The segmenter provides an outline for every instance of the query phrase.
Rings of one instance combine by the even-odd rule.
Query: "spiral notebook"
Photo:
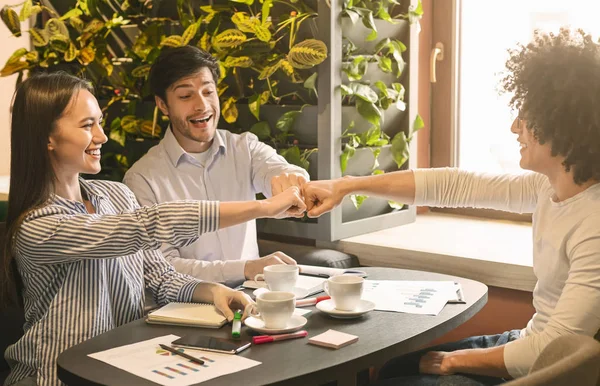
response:
[[[191,326],[209,328],[221,328],[227,321],[226,317],[212,304],[196,303],[186,303],[172,302],[150,313],[146,318],[146,322],[152,324],[159,324],[183,326]]]

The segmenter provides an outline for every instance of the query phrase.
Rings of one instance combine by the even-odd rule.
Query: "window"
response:
[[[497,90],[508,54],[507,49],[516,47],[517,42],[526,44],[531,38],[534,30],[557,31],[562,26],[584,29],[598,37],[600,33],[600,24],[596,21],[600,10],[600,3],[587,0],[506,0],[493,2],[477,0],[433,0],[433,47],[440,41],[444,46],[444,59],[436,62],[436,72],[437,82],[432,84],[432,137],[431,142],[432,166],[456,166],[468,170],[494,172],[519,173],[523,172],[519,167],[519,147],[515,135],[510,132],[510,125],[515,116],[508,106],[510,95],[500,95]]]

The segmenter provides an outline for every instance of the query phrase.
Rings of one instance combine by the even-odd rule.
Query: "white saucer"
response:
[[[295,287],[291,292],[295,293],[295,298],[297,299],[301,299],[307,297],[309,293],[310,292],[306,289]],[[269,292],[269,289],[265,288],[259,288],[253,291],[253,295],[256,297],[260,294],[264,292]]]
[[[359,317],[371,311],[375,308],[375,304],[372,302],[364,299],[360,301],[358,307],[351,311],[344,311],[336,309],[334,306],[333,300],[329,299],[329,300],[322,301],[316,304],[316,308],[321,311],[335,318],[346,319],[350,319]]]
[[[305,317],[298,315],[293,314],[286,326],[287,327],[276,329],[266,328],[263,320],[252,316],[248,317],[245,321],[245,325],[251,329],[264,334],[277,334],[293,332],[299,330],[306,325],[307,321]]]

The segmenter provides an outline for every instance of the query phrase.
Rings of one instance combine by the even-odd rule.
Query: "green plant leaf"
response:
[[[48,43],[48,36],[46,32],[46,31],[35,28],[30,28],[29,33],[32,40],[32,44],[36,47],[43,47],[47,45]]]
[[[109,138],[120,144],[120,145],[124,147],[126,142],[126,136],[124,132],[121,130],[117,129],[115,130],[111,130],[109,136]]]
[[[69,20],[72,18],[78,18],[83,15],[83,13],[80,9],[76,8],[74,8],[72,9],[60,17],[59,19],[63,21],[65,20]]]
[[[261,121],[256,123],[250,128],[250,132],[251,132],[257,136],[259,140],[264,141],[268,140],[270,137],[271,133],[271,129],[269,124],[265,121]]]
[[[250,112],[254,115],[257,120],[260,120],[260,110],[261,98],[260,94],[254,94],[249,98],[249,102],[248,104]]]
[[[369,34],[365,40],[366,41],[372,41],[376,39],[377,37],[377,32],[376,30],[372,30]]]
[[[356,11],[352,9],[345,9],[344,12],[351,20],[351,21],[354,25],[360,18],[360,14]]]
[[[57,34],[51,35],[49,39],[50,46],[55,50],[59,52],[63,53],[67,51],[71,42],[69,38],[59,33]]]
[[[404,207],[404,204],[393,201],[388,201],[388,204],[391,208],[400,210],[401,209]]]
[[[52,18],[47,21],[44,29],[48,33],[49,37],[56,35],[62,35],[68,38],[69,37],[69,33],[68,29],[63,21],[57,18]]]
[[[383,117],[381,110],[374,103],[368,102],[362,99],[356,99],[356,108],[360,115],[369,122],[376,126],[381,126],[381,121]]]
[[[357,210],[361,207],[364,202],[368,197],[369,196],[363,195],[351,195],[350,198],[356,209]]]
[[[17,37],[21,37],[21,28],[19,19],[19,15],[13,9],[6,4],[0,11],[0,17],[7,27],[12,34]]]
[[[352,95],[361,99],[367,102],[375,103],[379,100],[377,93],[369,86],[361,83],[355,82],[351,82],[348,86],[351,91],[348,95]]]
[[[379,166],[379,163],[378,158],[381,152],[381,148],[379,147],[375,148],[371,148],[374,158],[374,163],[372,169],[372,170],[376,170]]]
[[[380,127],[376,126],[372,126],[370,129],[365,132],[364,131],[361,135],[361,143],[366,146],[372,146],[379,140],[381,135],[381,131]]]
[[[409,134],[409,140],[412,139],[413,135],[418,131],[424,127],[424,122],[421,116],[417,114],[417,116],[416,116]]]
[[[261,15],[262,19],[261,21],[264,26],[268,21],[270,13],[271,8],[273,5],[273,0],[264,0],[261,11]]]
[[[399,169],[401,168],[408,159],[409,155],[409,150],[408,141],[404,132],[400,132],[396,134],[392,140],[392,144],[391,149],[392,155]]]
[[[305,160],[303,160],[298,146],[292,146],[288,148],[280,150],[279,154],[285,158],[288,163],[296,165],[306,169],[308,168],[308,162]]]
[[[317,81],[318,73],[314,72],[311,76],[306,79],[303,85],[305,88],[314,91],[315,94],[318,98],[317,85]]]
[[[344,63],[342,69],[347,76],[350,81],[356,81],[361,79],[366,74],[368,67],[368,59],[364,56],[361,55],[356,57],[349,63]]]
[[[292,129],[297,118],[301,113],[301,111],[289,111],[285,113],[277,120],[276,127],[279,131],[286,133],[290,131]]]
[[[148,64],[144,64],[133,69],[131,73],[132,76],[138,78],[144,78],[148,76],[149,75],[151,66]]]
[[[390,73],[393,71],[392,65],[392,61],[390,58],[386,57],[380,57],[378,61],[378,66],[383,72]]]
[[[6,63],[9,64],[11,64],[19,62],[23,56],[27,55],[28,52],[26,48],[19,48],[10,56]]]
[[[23,5],[19,13],[19,19],[22,23],[23,22],[28,19],[31,15],[32,14],[31,10],[33,5],[31,0],[26,0],[23,4]]]
[[[386,173],[382,170],[378,169],[372,171],[372,175],[382,175]]]
[[[347,167],[348,162],[351,157],[355,154],[355,148],[353,147],[347,143],[345,146],[343,151],[340,157],[340,164],[341,172],[344,173]]]

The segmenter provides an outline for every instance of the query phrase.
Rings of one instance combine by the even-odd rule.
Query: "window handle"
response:
[[[436,83],[436,62],[443,60],[444,56],[444,46],[441,42],[437,42],[434,48],[432,49],[430,59],[430,83]]]

